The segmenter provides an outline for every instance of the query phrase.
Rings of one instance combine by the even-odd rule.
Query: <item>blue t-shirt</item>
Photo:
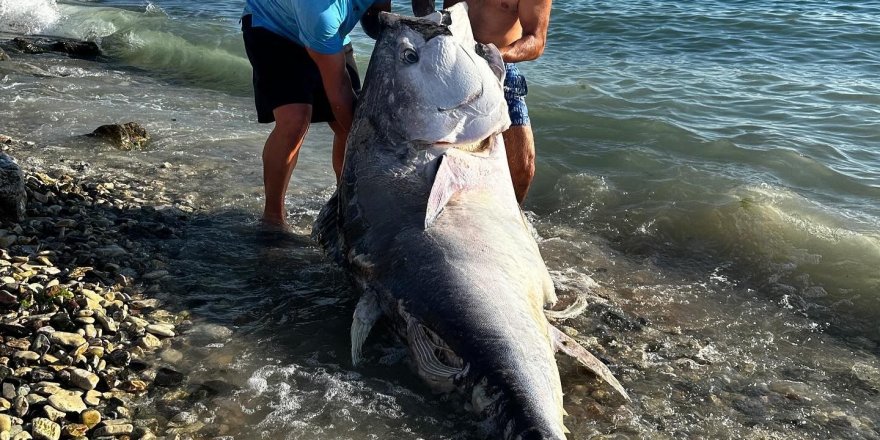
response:
[[[340,52],[349,41],[348,35],[369,7],[375,4],[385,3],[389,0],[246,0],[244,15],[252,14],[252,26],[265,28],[319,53],[328,54]]]

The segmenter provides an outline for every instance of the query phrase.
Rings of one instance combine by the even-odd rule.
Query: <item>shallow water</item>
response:
[[[590,291],[592,304],[585,316],[567,323],[588,347],[609,363],[635,401],[621,408],[606,400],[592,378],[560,360],[572,439],[604,435],[637,438],[880,438],[880,366],[878,362],[880,262],[879,83],[872,73],[878,64],[878,5],[806,2],[763,5],[746,1],[733,3],[577,2],[555,5],[550,46],[542,62],[523,65],[532,80],[529,99],[539,152],[538,175],[526,207],[540,237],[540,248],[562,292]],[[22,3],[0,0],[0,30],[98,37],[110,57],[102,62],[62,59],[54,55],[20,55],[0,64],[0,132],[39,142],[26,161],[86,161],[94,172],[109,170],[165,181],[172,191],[200,208],[182,247],[170,245],[164,255],[173,272],[158,295],[175,307],[190,310],[201,324],[220,324],[235,331],[230,338],[198,340],[176,347],[186,355],[174,366],[189,372],[192,384],[225,384],[220,391],[194,392],[186,404],[202,421],[236,438],[480,438],[480,428],[456,401],[433,396],[409,373],[401,347],[380,332],[368,342],[366,366],[352,370],[348,360],[348,324],[356,298],[342,271],[329,264],[306,237],[317,211],[333,190],[327,128],[312,128],[291,186],[287,206],[298,236],[281,240],[255,234],[262,193],[259,155],[268,127],[256,125],[235,21],[236,5],[218,2],[197,8],[180,3],[95,2],[57,5],[43,1],[45,9],[9,8]],[[147,152],[121,152],[80,137],[102,124],[132,120],[142,122],[154,138]],[[182,403],[156,396],[144,410],[165,414]],[[367,42],[359,36],[360,60],[366,62]],[[9,28],[11,13],[27,26]]]

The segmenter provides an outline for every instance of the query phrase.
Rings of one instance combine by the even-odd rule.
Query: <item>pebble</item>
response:
[[[148,333],[138,340],[138,345],[143,348],[149,350],[155,349],[161,347],[162,343],[160,339],[150,333]]]
[[[172,325],[164,324],[151,324],[146,327],[147,332],[151,333],[158,336],[167,337],[175,337],[174,328]]]
[[[93,390],[97,386],[99,379],[97,375],[87,370],[76,368],[70,370],[70,383],[79,388],[86,390]]]
[[[105,425],[97,428],[93,435],[96,436],[113,436],[130,435],[133,433],[134,429],[133,425],[128,423],[112,424],[108,424],[107,425],[105,421]]]
[[[84,411],[80,414],[82,423],[90,428],[91,428],[97,425],[102,421],[102,417],[100,412],[93,409],[89,409]]]
[[[80,396],[62,392],[62,393],[55,394],[49,397],[49,402],[52,406],[60,411],[67,413],[79,413],[87,409],[87,407]]]
[[[59,332],[53,332],[49,337],[51,342],[67,347],[77,347],[82,345],[86,343],[85,338],[81,335],[77,333]]]
[[[61,433],[61,427],[56,423],[48,419],[42,418],[35,418],[32,422],[32,435],[35,440],[59,440]]]

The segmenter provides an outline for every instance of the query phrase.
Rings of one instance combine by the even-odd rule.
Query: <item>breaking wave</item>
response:
[[[25,34],[34,34],[39,33],[55,24],[59,19],[61,15],[58,6],[54,0],[0,0],[0,32],[7,32]]]
[[[53,0],[0,0],[0,30],[22,34],[39,34],[84,40],[95,41],[113,62],[144,70],[157,77],[194,86],[243,94],[250,93],[250,66],[245,56],[240,31],[234,21],[211,20],[199,18],[169,16],[161,7],[151,3],[132,9],[80,4],[58,4]]]

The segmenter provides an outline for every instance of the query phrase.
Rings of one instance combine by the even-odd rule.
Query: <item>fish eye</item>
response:
[[[402,51],[401,56],[402,61],[408,64],[413,64],[419,61],[419,55],[413,48],[407,48]]]

